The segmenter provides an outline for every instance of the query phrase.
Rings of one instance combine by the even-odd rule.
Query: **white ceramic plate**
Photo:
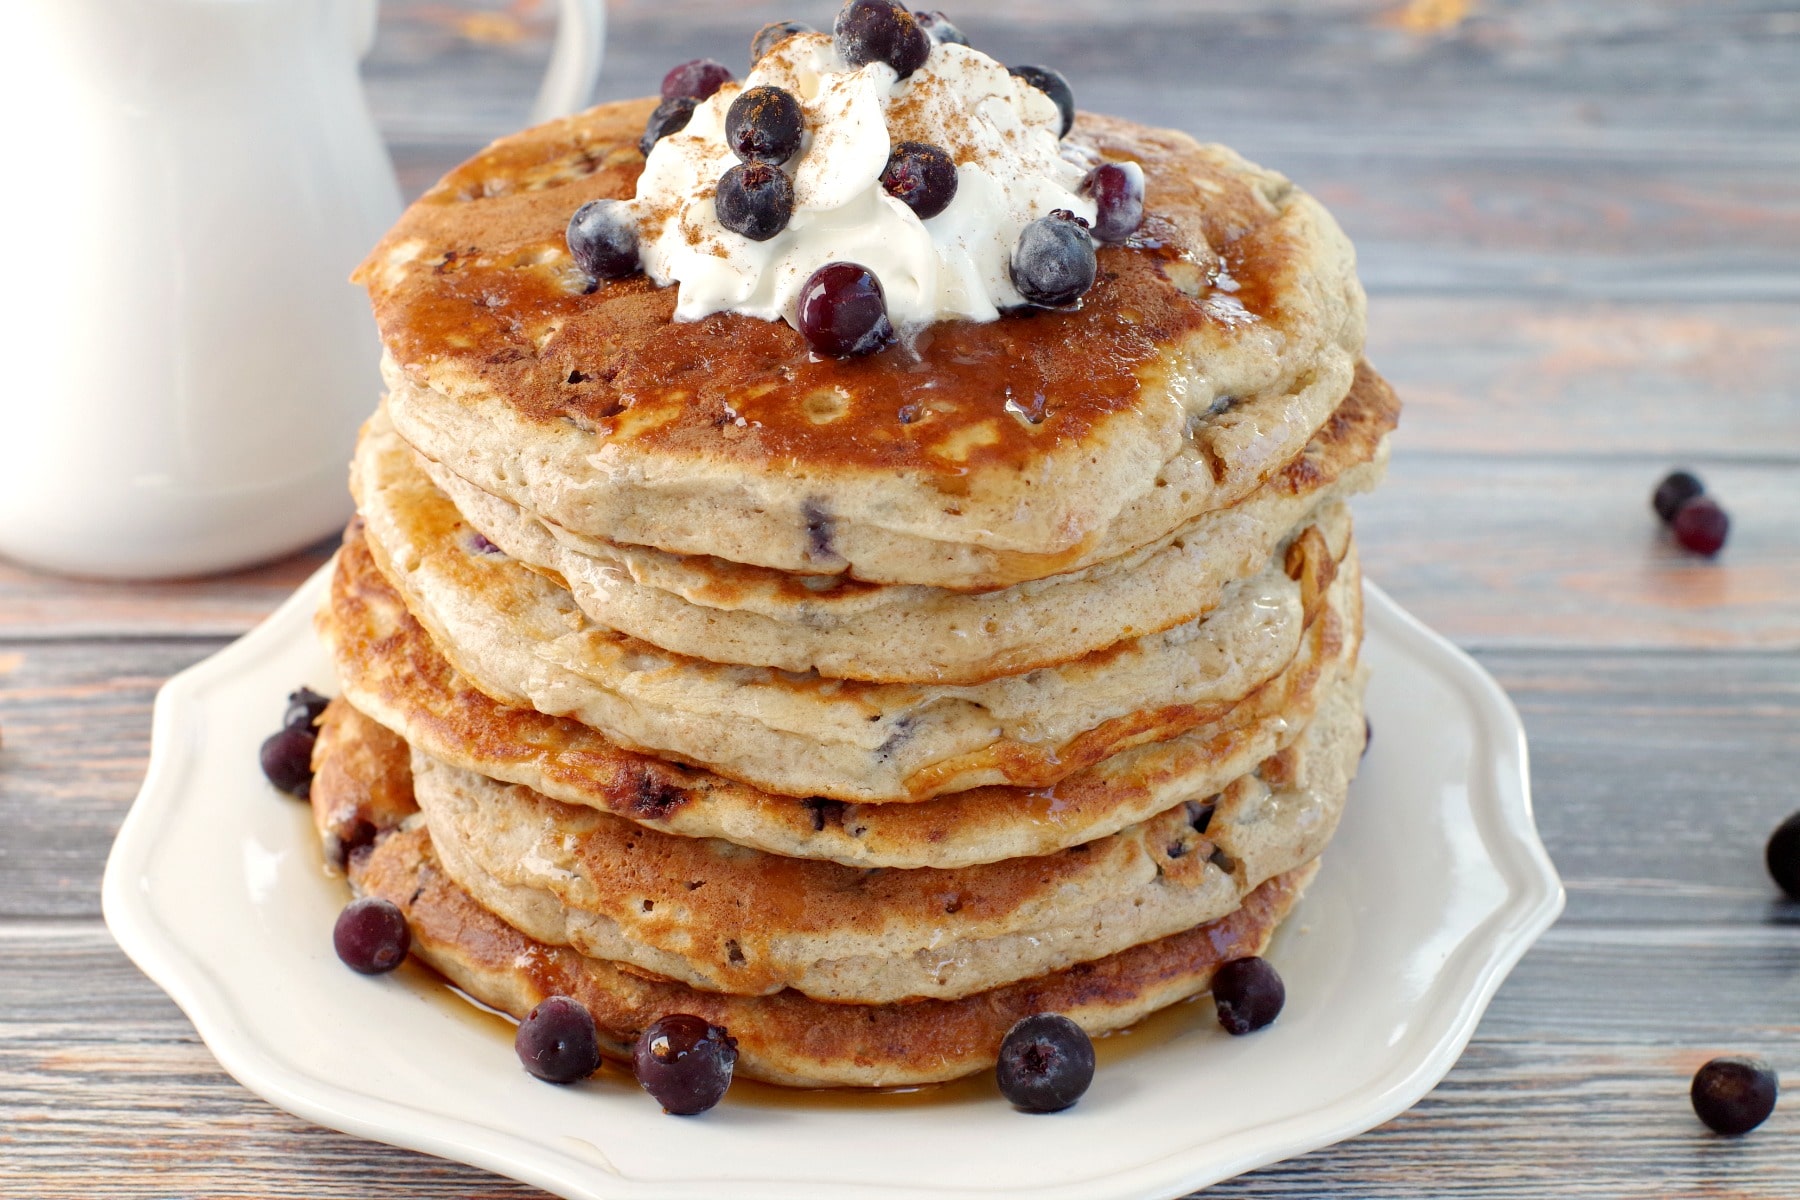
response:
[[[342,968],[330,949],[330,928],[346,893],[324,874],[305,806],[276,796],[261,778],[255,751],[299,683],[330,691],[331,671],[309,623],[327,576],[323,569],[258,630],[169,682],[156,701],[151,769],[115,843],[104,882],[105,918],[123,949],[182,1007],[225,1069],[266,1100],[324,1126],[484,1167],[567,1197],[600,1200],[874,1200],[1030,1197],[1034,1200],[1139,1200],[1168,1197],[1358,1134],[1407,1109],[1448,1073],[1505,974],[1561,910],[1563,892],[1531,820],[1524,736],[1514,708],[1485,671],[1369,587],[1366,641],[1374,741],[1320,875],[1269,953],[1287,981],[1288,1006],[1277,1024],[1253,1037],[1228,1039],[1198,1004],[1163,1022],[1154,1048],[1105,1064],[1079,1106],[1056,1116],[1021,1115],[982,1088],[958,1088],[936,1103],[726,1103],[698,1120],[666,1117],[615,1068],[572,1090],[544,1086],[523,1073],[508,1044],[398,975],[369,980]]]

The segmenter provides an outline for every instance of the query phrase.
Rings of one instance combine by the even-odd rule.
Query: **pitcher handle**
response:
[[[559,0],[558,27],[549,62],[531,112],[532,125],[587,108],[601,69],[606,27],[605,0]],[[378,0],[355,0],[342,8],[354,58],[360,62],[372,46],[376,34]]]
[[[531,112],[530,121],[534,124],[573,113],[588,106],[601,69],[606,27],[605,0],[560,0],[557,32],[547,68]]]

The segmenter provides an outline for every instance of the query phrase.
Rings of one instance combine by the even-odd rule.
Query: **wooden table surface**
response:
[[[1474,653],[1514,696],[1529,730],[1539,823],[1570,893],[1567,914],[1507,981],[1457,1069],[1417,1108],[1368,1135],[1219,1186],[1223,1197],[1793,1197],[1800,1194],[1800,906],[1780,902],[1760,863],[1765,836],[1800,800],[1800,6],[1763,0],[1229,0],[1007,0],[953,11],[966,33],[1005,60],[1059,65],[1085,106],[1180,127],[1284,170],[1327,201],[1358,245],[1370,299],[1370,354],[1408,401],[1388,486],[1359,505],[1365,566],[1403,605]],[[152,697],[161,681],[250,628],[330,552],[327,548],[231,578],[156,587],[68,583],[0,565],[0,1188],[6,1197],[522,1197],[538,1193],[474,1170],[315,1128],[258,1100],[222,1073],[180,1012],[117,951],[100,920],[99,883],[107,848],[144,772]],[[520,125],[544,52],[548,4],[390,2],[365,76],[409,194],[489,138]],[[703,53],[740,63],[750,29],[778,16],[828,23],[832,5],[616,0],[601,99],[648,93],[669,63]],[[1790,1074],[1795,1097],[1761,1131],[1735,1143],[1705,1135],[1685,1099],[1691,1071],[1712,1054],[1734,1051],[1763,1053]],[[1716,563],[1681,556],[1660,536],[1646,497],[1672,464],[1699,469],[1733,514],[1732,542]]]

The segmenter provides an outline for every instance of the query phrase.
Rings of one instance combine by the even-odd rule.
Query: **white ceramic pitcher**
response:
[[[350,512],[344,475],[356,428],[378,399],[377,341],[365,299],[346,276],[401,210],[395,174],[366,107],[356,68],[373,39],[376,0],[7,0],[6,34],[0,38],[0,143],[10,166],[0,196],[0,555],[73,574],[148,578],[209,573],[272,558],[327,536]],[[598,74],[604,31],[603,0],[561,0],[558,41],[533,114],[541,120],[585,104]]]

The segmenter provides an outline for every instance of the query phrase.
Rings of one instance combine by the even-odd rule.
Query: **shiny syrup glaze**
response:
[[[639,277],[595,287],[575,269],[562,243],[568,215],[590,198],[631,196],[643,161],[634,144],[650,102],[615,104],[504,140],[453,172],[408,212],[357,275],[369,284],[384,338],[402,367],[426,376],[449,363],[535,420],[569,422],[607,443],[773,464],[802,475],[812,468],[855,467],[919,471],[954,498],[961,478],[990,467],[1019,471],[1057,448],[1081,444],[1108,418],[1138,401],[1146,374],[1171,347],[1196,332],[1227,339],[1258,323],[1281,324],[1278,296],[1297,264],[1276,210],[1247,172],[1180,136],[1084,115],[1075,135],[1107,158],[1139,160],[1147,175],[1147,218],[1126,246],[1100,248],[1097,285],[1073,309],[1022,313],[987,323],[941,322],[877,356],[845,361],[815,359],[789,325],[732,314],[674,324],[674,293]],[[397,250],[408,262],[399,270],[382,269]]]
[[[989,1070],[943,1083],[894,1088],[789,1088],[741,1078],[733,1080],[725,1103],[760,1108],[794,1110],[847,1109],[868,1111],[1004,1103]],[[1209,996],[1205,993],[1150,1014],[1136,1024],[1094,1039],[1098,1071],[1119,1070],[1146,1056],[1171,1052],[1179,1041],[1192,1047],[1201,1037],[1222,1037]],[[392,976],[431,1007],[494,1042],[494,1053],[511,1055],[517,1020],[480,1002],[420,961],[410,958]],[[636,1090],[627,1064],[608,1058],[588,1086],[621,1086]]]

